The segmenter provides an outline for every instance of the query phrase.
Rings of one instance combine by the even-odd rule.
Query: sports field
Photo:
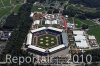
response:
[[[45,48],[49,48],[54,47],[57,43],[57,41],[56,36],[55,36],[48,34],[44,34],[46,35],[42,35],[38,37],[38,42],[37,43],[40,47]]]

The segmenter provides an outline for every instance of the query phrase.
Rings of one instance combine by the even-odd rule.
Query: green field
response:
[[[75,18],[75,24],[77,24],[76,27],[78,27],[78,28],[82,26],[84,24],[91,25],[95,25],[97,23],[95,23],[91,20],[85,20],[77,18]]]
[[[57,40],[55,36],[48,34],[44,34],[46,35],[42,35],[38,37],[38,42],[37,42],[40,47],[45,48],[50,48],[56,45],[57,44]]]
[[[24,0],[11,0],[11,3],[15,5],[18,4],[24,3]]]
[[[33,5],[32,10],[32,12],[36,11],[40,12],[44,11],[44,7],[36,5]],[[39,9],[40,8],[42,9]]]
[[[0,18],[5,15],[11,14],[10,13],[10,12],[12,8],[13,7],[9,7],[5,8],[1,8],[0,11]]]
[[[95,36],[99,44],[100,42],[100,25],[94,27],[93,28],[92,26],[88,32],[88,34],[92,35],[96,35]]]

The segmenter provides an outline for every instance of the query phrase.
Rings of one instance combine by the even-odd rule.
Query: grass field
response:
[[[19,0],[19,3],[18,0],[0,0],[0,18],[5,15],[7,15],[11,13],[12,12],[18,12],[18,10],[22,4],[20,4],[24,2],[24,0]],[[19,4],[21,5],[18,5]],[[15,5],[16,5],[16,6],[15,7]]]
[[[33,5],[32,10],[32,12],[36,11],[40,12],[44,11],[44,8],[41,6]],[[42,9],[39,9],[40,8]]]
[[[90,31],[89,29],[88,34],[92,35],[96,35],[95,36],[99,44],[100,42],[100,25],[90,28]]]
[[[57,40],[55,36],[48,34],[44,35],[38,37],[38,42],[37,42],[40,47],[45,48],[50,48],[56,45],[57,44]]]
[[[11,14],[10,13],[10,9],[11,11],[12,7],[6,7],[8,8],[4,8],[0,9],[0,18],[5,15]]]
[[[75,24],[77,24],[76,28],[77,26],[78,28],[81,27],[82,24],[93,25],[97,24],[95,23],[91,20],[85,20],[77,18],[75,18]]]
[[[11,6],[10,1],[11,0],[2,0],[4,4],[4,6]]]

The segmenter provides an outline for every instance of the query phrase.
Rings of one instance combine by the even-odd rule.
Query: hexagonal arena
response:
[[[60,29],[52,27],[43,27],[33,30],[30,31],[27,36],[26,45],[29,50],[31,50],[35,51],[39,53],[46,53],[46,54],[55,52],[59,50],[60,52],[60,49],[66,48],[68,46],[67,35],[64,31],[63,29]]]

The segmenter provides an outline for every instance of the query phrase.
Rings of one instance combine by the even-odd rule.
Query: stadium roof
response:
[[[49,29],[61,32],[64,30],[62,29],[60,29],[52,27],[48,27],[48,29]]]
[[[62,32],[63,44],[65,44],[65,46],[68,46],[68,40],[67,33],[63,32]]]
[[[46,29],[46,27],[42,27],[34,30],[31,30],[32,33],[39,31]]]
[[[32,33],[43,30],[48,29],[60,32],[64,31],[62,30],[64,29],[60,29],[52,27],[43,27],[33,30],[31,30]]]
[[[59,45],[59,46],[49,49],[49,52],[52,52],[65,47],[65,45]]]
[[[28,33],[27,38],[26,45],[31,45],[32,35],[32,33]]]
[[[28,48],[30,48],[41,52],[45,52],[46,50],[35,46],[33,45],[29,45]]]

